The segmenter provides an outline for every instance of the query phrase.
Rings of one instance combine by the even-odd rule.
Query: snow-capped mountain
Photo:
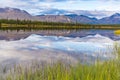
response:
[[[60,9],[62,10],[56,9],[44,9],[37,14],[42,15],[64,15],[73,14],[73,12],[65,10]]]
[[[81,10],[71,10],[73,11],[68,10],[56,9],[41,9],[43,10],[38,13],[40,15],[68,15],[73,14],[80,15],[84,15],[90,17],[94,17],[99,19],[105,17],[109,16],[117,12],[113,11],[99,11],[95,10],[95,11]]]

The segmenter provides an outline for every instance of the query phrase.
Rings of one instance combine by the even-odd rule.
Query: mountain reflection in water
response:
[[[83,62],[85,61],[90,62],[95,60],[99,58],[99,59],[104,60],[109,59],[114,57],[112,53],[112,49],[114,45],[115,42],[119,42],[120,37],[113,34],[115,33],[111,30],[81,30],[75,31],[77,30],[68,31],[64,30],[60,31],[55,30],[53,31],[48,31],[42,30],[40,31],[22,31],[16,32],[18,31],[0,31],[0,62],[5,64],[10,63],[15,63],[32,60],[36,59],[40,61],[47,61],[45,62],[60,60],[76,62],[79,60]]]

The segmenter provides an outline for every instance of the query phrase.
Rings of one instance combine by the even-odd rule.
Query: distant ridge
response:
[[[106,17],[99,20],[98,19],[99,24],[120,24],[120,14],[118,13],[116,13],[110,16],[111,17]]]
[[[48,9],[48,13],[47,10],[43,12],[47,13],[49,14],[42,14],[34,16],[33,16],[26,11],[25,10],[21,10],[16,8],[11,8],[7,7],[5,8],[0,8],[0,19],[12,19],[17,20],[15,19],[24,20],[41,21],[54,22],[72,23],[76,23],[91,24],[120,24],[120,13],[116,13],[108,17],[103,17],[105,18],[97,19],[95,16],[94,18],[88,17],[90,16],[76,14],[76,13],[80,13],[80,11],[79,11],[75,13],[67,11],[64,10],[60,11],[56,9],[52,10],[53,11],[49,10]],[[82,14],[82,11],[81,12]]]

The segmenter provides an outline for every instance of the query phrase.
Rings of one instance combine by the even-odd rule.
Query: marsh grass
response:
[[[33,65],[28,65],[23,67],[23,65],[17,65],[13,67],[15,68],[10,69],[8,74],[7,75],[4,79],[1,76],[1,80],[120,80],[120,47],[116,45],[114,53],[118,55],[117,59],[106,61],[101,63],[100,61],[97,61],[97,63],[89,65],[79,64],[81,63],[74,65],[68,64],[62,63],[64,62],[59,62],[51,64],[45,64],[41,66],[41,64],[35,63],[31,64]]]

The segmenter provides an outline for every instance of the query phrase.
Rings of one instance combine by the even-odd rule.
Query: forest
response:
[[[116,29],[114,30],[119,29],[120,29],[120,24],[119,24],[113,25],[115,24],[111,25],[107,24],[108,25],[101,25],[97,24],[99,25],[90,24],[76,23],[68,23],[54,22],[49,22],[45,21],[47,22],[38,21],[24,20],[18,20],[20,19],[13,20],[9,19],[11,20],[5,19],[1,19],[0,22],[0,29],[3,30],[9,30],[7,29],[14,30],[32,30],[30,29],[37,30],[50,30],[48,29],[52,30],[56,29],[54,30],[58,29],[56,30],[63,29]]]

